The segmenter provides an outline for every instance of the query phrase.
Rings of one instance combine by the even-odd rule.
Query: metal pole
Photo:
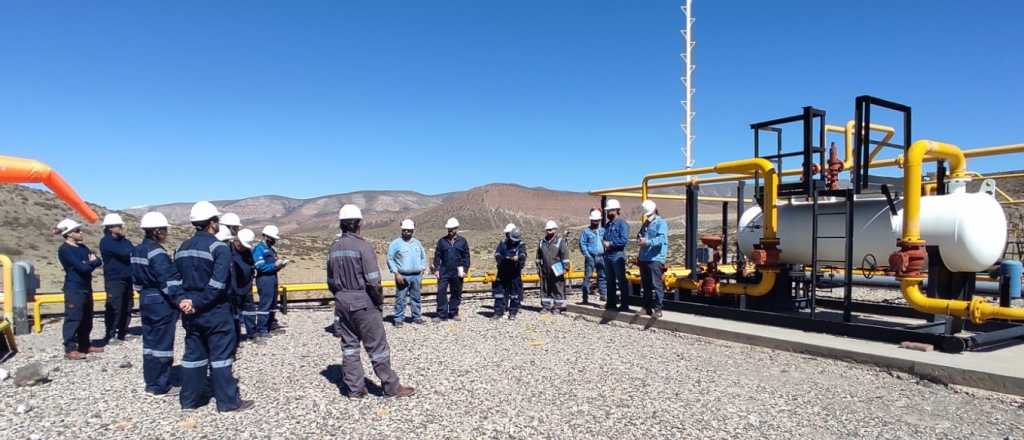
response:
[[[694,91],[692,79],[695,68],[693,61],[693,49],[696,44],[693,40],[692,27],[694,20],[692,12],[692,0],[686,0],[681,9],[684,16],[685,26],[681,31],[682,37],[683,51],[680,55],[683,61],[683,71],[680,79],[684,87],[684,99],[681,103],[683,110],[683,118],[681,126],[684,134],[684,145],[683,149],[684,157],[684,168],[689,169],[695,164],[692,156],[692,144],[695,137],[693,133],[692,121],[695,114],[693,110],[693,97]]]

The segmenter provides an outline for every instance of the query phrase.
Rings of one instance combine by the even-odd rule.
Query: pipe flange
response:
[[[969,304],[969,317],[972,322],[976,324],[981,324],[985,321],[984,314],[984,310],[988,303],[985,299],[979,296],[973,296]]]

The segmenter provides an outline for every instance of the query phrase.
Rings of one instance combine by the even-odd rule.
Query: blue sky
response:
[[[673,1],[419,1],[229,2],[6,2],[0,23],[0,153],[35,158],[53,165],[88,199],[116,208],[163,202],[232,198],[271,193],[299,197],[368,189],[410,189],[433,194],[499,181],[573,190],[637,183],[643,173],[675,168],[681,164],[680,3]],[[750,122],[794,114],[807,104],[828,110],[830,123],[842,123],[852,117],[854,96],[867,93],[913,105],[915,138],[935,138],[968,147],[1024,142],[1020,103],[1024,102],[1021,3],[944,1],[786,2],[696,1],[696,159],[699,166],[751,155]],[[1024,168],[1024,159],[974,160],[971,168],[982,170]]]

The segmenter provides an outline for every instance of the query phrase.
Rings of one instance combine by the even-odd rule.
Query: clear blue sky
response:
[[[644,172],[677,168],[681,163],[680,11],[678,1],[423,1],[171,2],[7,2],[0,20],[0,153],[36,158],[55,166],[87,199],[114,207],[163,202],[231,198],[271,193],[299,197],[366,189],[411,189],[426,193],[446,192],[498,181],[573,190],[637,183]],[[1024,100],[1023,5],[1009,1],[740,2],[696,0],[696,157],[698,166],[751,155],[749,122],[793,114],[806,104],[828,109],[831,123],[843,123],[852,116],[854,96],[870,93],[914,106],[914,134],[974,147],[1024,141],[1021,105]],[[973,161],[974,169],[1024,168],[1020,156],[1012,162]]]

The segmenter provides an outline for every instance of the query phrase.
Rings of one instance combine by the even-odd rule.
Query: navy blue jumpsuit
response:
[[[166,394],[171,388],[170,375],[173,359],[173,349],[176,326],[179,318],[178,304],[181,298],[181,278],[169,254],[158,242],[148,238],[133,249],[130,260],[133,288],[140,293],[140,311],[143,334],[143,371],[146,391],[156,394]]]
[[[499,242],[494,255],[497,265],[497,277],[492,285],[493,295],[495,300],[494,311],[495,316],[502,316],[507,309],[510,316],[516,316],[520,307],[523,297],[522,270],[526,264],[527,254],[525,245],[520,241],[514,241],[510,239]],[[517,261],[512,259],[518,257]]]
[[[471,264],[469,248],[467,240],[460,235],[456,235],[454,239],[450,239],[447,235],[438,240],[435,250],[433,265],[434,270],[438,272],[437,287],[437,313],[439,318],[448,319],[458,316],[464,280],[458,273],[458,267],[462,267],[467,272]]]
[[[90,262],[88,256],[93,252],[82,243],[75,246],[63,243],[58,250],[58,258],[66,273],[64,282],[63,291],[65,298],[65,318],[63,326],[63,341],[66,353],[75,351],[86,353],[90,347],[90,337],[93,321],[93,305],[92,272],[103,264],[99,257]]]
[[[236,324],[236,335],[240,336],[240,328],[244,325],[246,337],[253,337],[256,333],[257,308],[254,302],[252,290],[253,286],[254,264],[251,252],[245,251],[239,252],[232,249],[232,256],[231,285],[239,320]]]
[[[233,355],[237,343],[227,285],[231,264],[231,252],[226,244],[217,240],[214,235],[204,231],[197,231],[193,237],[182,243],[175,255],[175,264],[182,278],[183,299],[192,300],[195,313],[183,315],[182,321],[185,332],[185,351],[181,364],[183,368],[180,401],[183,409],[202,407],[207,393],[207,382],[211,382],[218,411],[230,411],[238,408],[241,402],[238,386],[232,372]]]

